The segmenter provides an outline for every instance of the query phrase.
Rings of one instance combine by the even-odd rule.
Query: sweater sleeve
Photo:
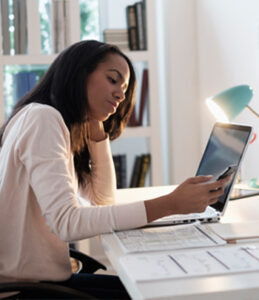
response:
[[[80,195],[85,198],[89,200],[91,204],[100,205],[106,205],[113,204],[115,200],[116,181],[115,170],[111,152],[109,139],[108,137],[104,140],[99,142],[89,141],[89,150],[91,158],[91,174],[87,175],[86,181],[86,185],[84,188],[80,188]]]
[[[70,142],[69,133],[65,124],[60,114],[54,108],[48,107],[47,108],[35,109],[28,112],[21,128],[19,138],[16,144],[16,150],[18,154],[18,159],[24,164],[30,185],[37,200],[47,224],[50,228],[61,240],[69,242],[117,230],[128,229],[145,225],[147,222],[144,202],[140,202],[122,205],[95,206],[87,207],[80,206],[77,199],[77,182],[75,178],[73,161],[70,149]]]

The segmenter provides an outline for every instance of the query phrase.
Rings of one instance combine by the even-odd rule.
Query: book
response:
[[[129,127],[142,126],[144,125],[144,116],[146,109],[147,111],[148,99],[148,69],[144,69],[142,73],[141,89],[140,93],[140,97],[139,101],[136,101],[131,115],[129,119],[128,125]],[[137,116],[137,112],[138,110],[139,114]],[[138,106],[139,104],[139,107],[135,107]]]
[[[138,45],[137,26],[136,19],[136,15],[135,6],[133,5],[128,5],[126,8],[127,25],[128,29],[128,38],[129,46],[130,50],[134,50],[134,51],[139,49]]]
[[[138,125],[141,126],[143,125],[143,118],[145,109],[147,104],[148,92],[148,69],[144,69],[142,75],[142,84],[141,88],[140,103],[139,116],[138,121]]]
[[[135,3],[136,25],[137,27],[138,49],[141,50],[145,50],[146,48],[146,33],[145,31],[146,27],[144,23],[144,5],[142,1],[140,1]]]
[[[126,154],[121,154],[120,157],[120,176],[121,184],[121,188],[126,188],[127,186],[127,169],[126,165],[127,163],[126,158]]]
[[[127,187],[126,172],[126,154],[121,154],[117,155],[113,155],[113,158],[115,170],[117,184],[117,188],[125,188]]]
[[[147,174],[151,161],[151,155],[149,154],[144,154],[140,155],[137,155],[135,158],[134,164],[131,177],[130,186],[131,187],[144,187]]]
[[[129,50],[128,37],[128,30],[126,29],[105,29],[103,32],[104,40],[106,43],[113,44],[117,46],[123,51],[127,51]]]
[[[136,115],[136,109],[135,107],[136,103],[134,106],[131,114],[127,125],[130,127],[133,127],[138,126],[138,123]]]
[[[144,50],[147,50],[148,48],[147,27],[146,9],[146,0],[142,0],[142,12],[143,24],[144,40]]]
[[[16,98],[15,103],[16,103],[27,93],[29,89],[28,85],[27,72],[20,72],[16,74],[15,75],[15,81],[14,87],[15,85]]]
[[[120,184],[120,176],[119,171],[120,167],[119,163],[120,165],[119,159],[119,155],[113,155],[113,159],[115,171],[116,179],[116,187],[119,188]]]
[[[31,72],[27,72],[28,91],[29,91],[36,85],[38,80],[37,75],[38,74],[34,71],[29,71]]]
[[[2,44],[3,54],[5,55],[9,55],[10,53],[10,35],[9,28],[10,24],[9,19],[9,5],[8,1],[4,0],[1,0],[1,18],[2,36]]]
[[[140,175],[139,173],[138,187],[144,187],[145,185],[145,181],[149,167],[150,167],[151,159],[151,155],[149,154],[143,154],[142,157],[141,164]]]
[[[28,71],[30,72],[25,71],[24,72],[20,72],[16,74],[14,74],[14,81],[15,97],[14,104],[18,102],[21,98],[35,86],[37,82],[37,73],[33,71]]]
[[[142,157],[141,155],[137,155],[135,158],[134,164],[131,176],[130,186],[131,188],[134,187],[138,187],[140,175],[141,169]]]
[[[104,38],[106,42],[128,42],[128,33],[127,29],[105,29],[103,32]]]

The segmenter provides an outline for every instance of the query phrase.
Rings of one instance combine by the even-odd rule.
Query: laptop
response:
[[[205,211],[201,213],[183,214],[167,216],[149,223],[149,226],[155,226],[179,224],[188,223],[196,221],[199,221],[203,223],[212,222],[217,222],[224,213],[237,175],[243,157],[249,143],[253,127],[239,124],[221,123],[216,123],[213,128],[198,168],[196,175],[213,175],[212,181],[216,180],[230,168],[234,170],[231,181],[225,188],[223,196],[219,197],[218,202],[207,207]]]

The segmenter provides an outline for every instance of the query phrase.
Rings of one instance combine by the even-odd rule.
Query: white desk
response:
[[[101,238],[105,253],[133,299],[161,299],[201,300],[205,299],[214,300],[218,299],[235,300],[259,300],[259,272],[255,272],[247,273],[195,278],[175,279],[147,282],[133,282],[123,269],[120,264],[119,258],[124,255],[117,241],[112,234],[102,235]],[[221,222],[227,222],[254,221],[259,220],[259,196],[255,197],[247,198],[229,202],[227,209]],[[127,189],[118,191],[118,200],[127,202],[135,200],[148,199],[171,191],[173,187],[153,187],[151,188]]]

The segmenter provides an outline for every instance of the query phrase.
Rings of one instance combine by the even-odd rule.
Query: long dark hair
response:
[[[86,126],[88,111],[88,104],[85,86],[88,77],[97,67],[99,63],[104,61],[109,54],[117,54],[121,56],[126,60],[130,70],[130,78],[124,101],[119,106],[115,114],[111,115],[104,123],[104,127],[111,140],[117,138],[125,127],[127,123],[133,108],[135,99],[135,89],[136,81],[134,69],[131,62],[126,55],[121,52],[118,47],[97,41],[91,40],[76,43],[66,49],[56,58],[38,84],[22,98],[18,102],[15,106],[10,116],[0,129],[0,145],[2,145],[2,140],[4,131],[11,118],[26,105],[30,103],[39,103],[52,106],[60,112],[70,132],[71,140],[71,148],[74,153],[74,164],[80,186],[85,184],[85,175],[90,172],[90,154],[88,150]],[[81,136],[81,140],[75,137]]]

